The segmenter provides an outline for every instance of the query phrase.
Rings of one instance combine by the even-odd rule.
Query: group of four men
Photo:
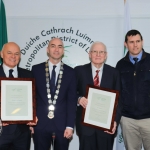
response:
[[[96,42],[92,44],[89,53],[90,63],[80,66],[75,67],[75,70],[64,64],[61,60],[64,53],[64,47],[63,43],[60,39],[55,38],[50,41],[47,49],[47,53],[49,57],[45,62],[32,67],[32,72],[28,71],[17,66],[19,62],[21,53],[18,45],[12,42],[5,44],[1,52],[1,56],[3,59],[3,63],[0,67],[0,77],[16,77],[29,78],[34,77],[36,82],[36,89],[37,115],[38,121],[36,126],[32,129],[33,133],[34,145],[34,150],[49,150],[55,133],[55,142],[54,144],[55,150],[68,150],[69,141],[73,134],[73,129],[76,120],[76,130],[79,137],[79,150],[113,150],[114,135],[121,119],[121,125],[125,146],[127,150],[140,150],[143,144],[145,150],[150,150],[150,127],[149,129],[150,121],[150,55],[143,50],[143,38],[139,31],[135,30],[131,30],[126,34],[125,41],[125,45],[128,49],[126,56],[117,63],[116,69],[106,64],[105,63],[107,56],[107,50],[105,45],[101,42]],[[89,84],[120,91],[120,95],[113,127],[112,132],[104,131],[81,124],[82,111],[88,104],[88,99],[85,98],[86,90],[86,86]],[[30,131],[28,125],[10,125],[3,123],[3,132],[0,138],[0,150],[8,150],[11,143],[13,150],[30,150]],[[13,69],[13,71],[8,71]]]

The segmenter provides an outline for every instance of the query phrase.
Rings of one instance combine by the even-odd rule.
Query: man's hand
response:
[[[73,129],[67,128],[66,128],[64,132],[64,137],[67,137],[65,138],[70,139],[72,137],[73,133]]]
[[[31,122],[30,121],[27,125],[31,126],[28,128],[31,130],[31,134],[34,134],[34,128],[32,126],[36,125],[38,121],[38,118],[36,116],[36,123]]]
[[[112,132],[107,131],[103,131],[109,134],[114,134],[116,130],[117,124],[114,120],[114,125],[112,131]]]
[[[34,134],[34,128],[33,127],[29,127],[30,131],[31,129],[31,134]]]
[[[36,116],[36,123],[31,122],[27,123],[27,125],[32,126],[37,125],[38,119]]]
[[[2,126],[6,126],[10,124],[7,123],[2,123]]]
[[[88,104],[88,100],[84,97],[80,98],[82,99],[79,99],[78,103],[84,108],[86,108],[87,104]]]

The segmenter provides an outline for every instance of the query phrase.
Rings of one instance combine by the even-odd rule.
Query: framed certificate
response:
[[[25,124],[29,122],[37,123],[36,122],[36,113],[35,94],[35,80],[32,78],[0,78],[0,111],[1,121],[2,119],[3,123],[14,124]]]
[[[83,109],[82,119],[82,123],[87,126],[92,126],[90,127],[98,128],[102,130],[109,131],[111,132],[113,127],[115,117],[116,113],[116,110],[118,102],[119,95],[119,91],[102,88],[96,86],[88,85],[86,88],[86,97],[88,100],[88,104],[86,108],[87,109]]]

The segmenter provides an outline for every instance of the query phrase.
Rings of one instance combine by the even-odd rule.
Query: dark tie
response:
[[[135,66],[137,64],[138,60],[138,58],[136,57],[132,59],[135,61]]]
[[[51,91],[54,95],[55,87],[56,74],[55,70],[56,66],[54,64],[53,69],[51,74],[50,87]]]
[[[94,78],[94,84],[95,86],[99,86],[100,85],[99,80],[99,71],[101,70],[96,70],[96,74]]]
[[[14,78],[13,74],[11,73],[15,70],[11,69],[9,71],[9,76],[10,78]]]

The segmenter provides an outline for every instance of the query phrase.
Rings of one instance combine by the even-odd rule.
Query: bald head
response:
[[[58,39],[60,38],[55,38],[53,39],[49,42],[49,44],[47,50],[47,52],[49,56],[49,60],[54,64],[56,64],[60,62],[64,53],[64,46],[62,40]]]
[[[64,45],[61,39],[57,38],[52,38],[54,39],[50,40],[50,43],[49,41],[48,47],[53,43],[57,42],[61,43],[61,44],[64,48]]]
[[[10,68],[13,68],[18,65],[18,64],[20,60],[21,55],[20,51],[20,47],[15,43],[13,42],[9,42],[5,44],[4,44],[1,52],[1,56],[3,59],[3,63]]]

